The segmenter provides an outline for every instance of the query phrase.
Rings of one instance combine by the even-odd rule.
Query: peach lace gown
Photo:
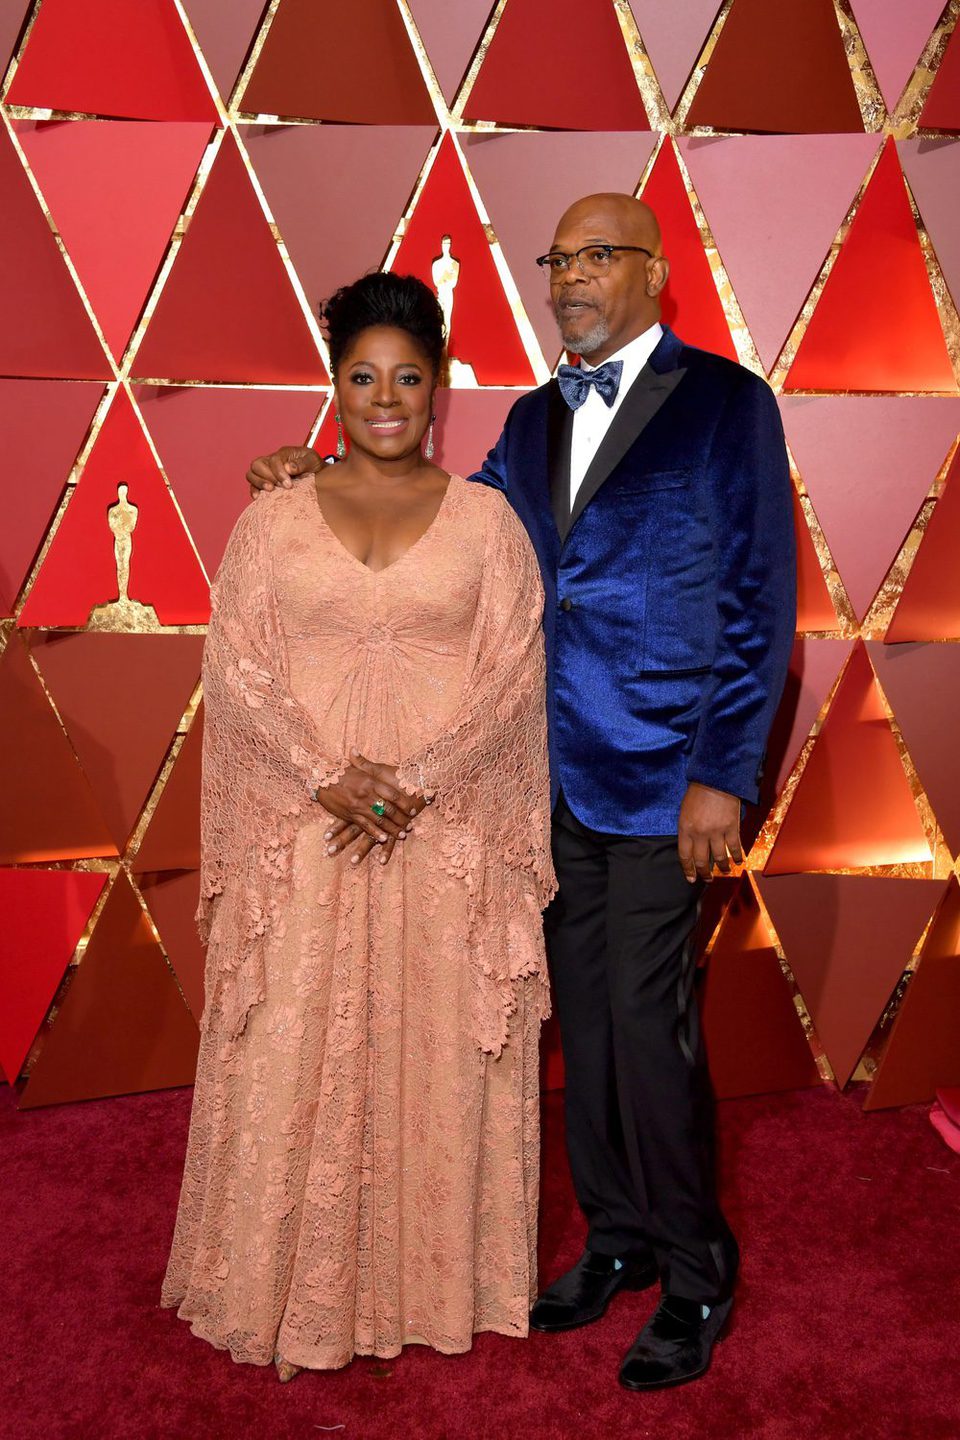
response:
[[[202,1337],[240,1361],[337,1368],[357,1354],[391,1357],[413,1339],[447,1353],[465,1351],[478,1330],[524,1337],[534,1289],[538,1170],[538,1033],[547,998],[540,911],[551,893],[539,573],[524,531],[500,494],[453,477],[434,523],[414,547],[384,571],[373,573],[347,551],[327,526],[310,483],[258,499],[240,518],[218,575],[204,669],[207,714],[204,752],[202,924],[208,932],[207,1001],[182,1195],[162,1298]],[[438,792],[388,866],[326,856],[327,814],[308,797],[312,787],[341,774],[352,745]]]

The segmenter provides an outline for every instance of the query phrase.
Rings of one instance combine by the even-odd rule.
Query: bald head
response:
[[[655,214],[646,203],[626,194],[607,192],[583,197],[568,208],[557,225],[551,249],[571,255],[589,246],[612,247],[605,267],[587,267],[588,272],[574,260],[566,270],[551,274],[551,296],[564,345],[596,365],[656,323],[660,316],[659,296],[669,274],[669,264],[662,254],[660,229]]]

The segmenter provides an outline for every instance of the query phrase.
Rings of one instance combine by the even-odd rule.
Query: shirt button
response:
[[[565,598],[560,603],[560,607],[563,611],[568,612],[574,608],[572,600]]]

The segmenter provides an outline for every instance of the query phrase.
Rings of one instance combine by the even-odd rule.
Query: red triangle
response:
[[[139,377],[290,384],[326,383],[325,369],[232,135],[224,139],[133,364],[134,373]]]
[[[932,923],[917,968],[903,998],[863,1109],[870,1110],[932,1101],[937,1090],[960,1085],[960,888],[954,877]]]
[[[486,235],[471,195],[451,134],[444,137],[391,268],[398,273],[412,273],[432,287],[432,266],[441,255],[441,238],[448,233],[452,238],[452,254],[461,266],[454,297],[448,352],[460,362],[471,366],[480,385],[529,386],[536,382],[495,265]]]
[[[837,133],[864,129],[833,0],[781,0],[776,5],[767,0],[734,0],[687,116],[686,126],[726,130],[783,133]]]
[[[807,762],[765,868],[767,874],[852,868],[931,861],[931,853],[864,646],[858,641]]]
[[[39,634],[33,637],[33,652],[47,686],[118,846],[123,847],[132,831],[199,680],[203,637],[190,635],[140,635],[87,633],[78,635]]]
[[[321,15],[314,0],[281,0],[254,69],[237,107],[244,113],[355,123],[394,125],[432,123],[437,117],[395,0],[325,0]]]
[[[465,106],[465,121],[493,121],[502,126],[528,126],[566,130],[648,130],[650,126],[615,10],[608,0],[508,0]]]
[[[954,855],[960,852],[960,756],[952,720],[960,710],[960,646],[939,644],[903,645],[869,642],[867,647],[884,693],[895,715],[909,753],[938,822]]]
[[[0,132],[0,189],[4,202],[4,222],[0,230],[0,312],[5,317],[0,336],[0,373],[15,376],[108,378],[112,372],[47,222],[31,188],[29,180],[7,132]]]
[[[9,475],[29,476],[29,482],[18,487],[16,503],[7,505],[0,533],[0,615],[11,615],[18,595],[39,550],[103,390],[102,384],[9,379],[0,381],[0,430],[3,434],[5,459]]]
[[[761,894],[818,1035],[841,1088],[845,1086],[907,964],[925,924],[946,886],[943,881],[857,876],[799,875],[787,877],[759,877]]]
[[[104,885],[107,875],[66,870],[0,870],[0,910],[5,918],[0,933],[0,1060],[5,1074],[16,1079]]]
[[[143,306],[186,200],[211,131],[209,123],[172,123],[153,125],[136,122],[75,121],[71,122],[14,122],[34,175],[41,187],[65,245],[114,355],[120,358]]]
[[[21,1108],[185,1085],[193,1080],[200,1034],[125,874],[120,871],[33,1069],[20,1102]]]
[[[74,753],[45,694],[20,637],[13,632],[0,659],[0,795],[0,863],[19,863],[114,855],[118,852]]]
[[[27,11],[33,9],[32,0],[11,0],[0,11],[0,78],[5,74],[10,60],[17,47],[27,16]]]
[[[135,872],[166,870],[198,869],[200,865],[200,791],[202,758],[203,710],[202,701],[178,754],[132,865]]]
[[[438,83],[448,104],[452,104],[474,54],[484,36],[491,12],[491,0],[458,0],[455,10],[447,0],[409,0],[409,6]]]
[[[225,101],[229,100],[244,59],[253,41],[265,8],[265,0],[232,0],[228,7],[220,0],[185,0],[184,7],[191,26],[221,95]]]
[[[129,593],[131,599],[154,608],[161,625],[204,623],[209,619],[209,590],[197,559],[125,390],[119,388],[17,623],[23,626],[79,627],[85,625],[93,609],[118,598],[117,560],[108,513],[118,502],[118,484],[128,485],[127,502],[138,508],[130,564]]]
[[[772,940],[746,875],[728,908],[707,962],[702,1002],[703,1027],[712,1084],[718,1099],[808,1087],[819,1083],[819,1074]]]
[[[110,0],[43,0],[6,100],[9,104],[61,111],[151,120],[216,120],[216,110],[173,0]]]
[[[886,142],[848,234],[810,320],[785,383],[785,390],[896,392],[956,392],[957,388],[893,137]]]
[[[670,277],[661,297],[664,321],[675,329],[685,343],[737,360],[737,353],[724,313],[672,142],[666,137],[642,192],[642,198],[656,213],[661,226],[663,252],[670,260]]]
[[[838,619],[799,496],[794,489],[794,516],[797,545],[797,616],[796,627],[798,632],[825,631],[837,628]]]
[[[951,34],[919,120],[919,128],[947,132],[960,130],[960,37],[960,24],[957,24]]]
[[[960,450],[958,450],[949,469],[944,488],[935,506],[903,588],[896,610],[885,637],[887,643],[910,641],[960,639],[960,568],[957,564],[960,542]]]
[[[783,695],[769,738],[761,800],[771,806],[785,784],[851,648],[850,640],[812,637],[797,635],[795,642]]]
[[[179,870],[172,873],[147,875],[137,878],[140,888],[158,930],[163,947],[174,970],[192,1014],[199,1024],[204,1006],[204,977],[206,950],[200,940],[195,917],[199,903],[199,873],[194,870]]]
[[[212,387],[136,386],[136,398],[194,542],[209,575],[214,576],[235,521],[251,499],[244,477],[252,458],[271,452],[280,444],[304,444],[326,394],[318,391]]]

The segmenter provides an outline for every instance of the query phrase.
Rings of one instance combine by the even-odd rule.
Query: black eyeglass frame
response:
[[[580,256],[589,251],[606,251],[608,259],[615,251],[624,251],[644,253],[651,259],[659,258],[645,247],[629,245],[614,245],[602,243],[582,246],[576,251],[571,253],[556,251],[549,252],[537,258],[535,263],[549,274],[566,273],[574,259],[582,273],[586,274]],[[566,262],[562,270],[557,273],[550,264],[552,257],[562,257]]]

